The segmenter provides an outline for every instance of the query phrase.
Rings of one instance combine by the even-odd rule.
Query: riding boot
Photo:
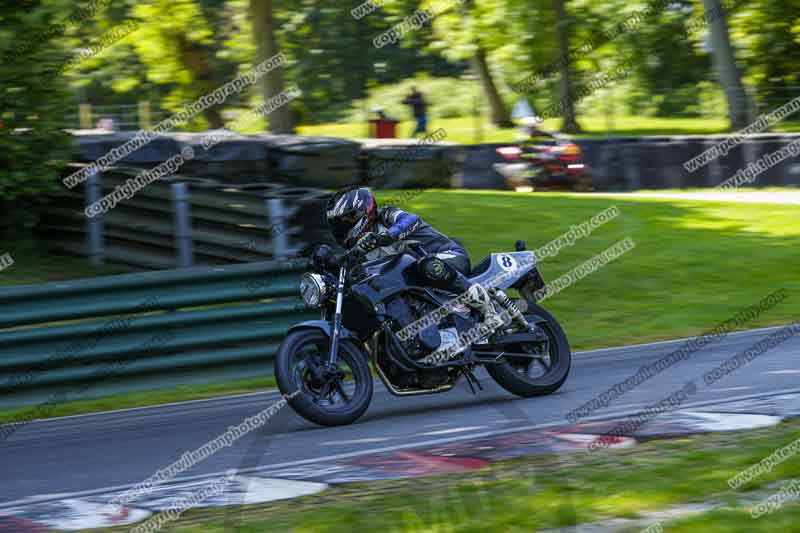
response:
[[[454,292],[465,295],[464,304],[468,307],[477,311],[484,322],[493,315],[495,311],[491,296],[487,290],[481,285],[477,283],[472,283],[464,275],[457,273],[456,277],[452,284]]]

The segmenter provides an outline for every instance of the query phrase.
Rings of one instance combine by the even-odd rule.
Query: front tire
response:
[[[291,332],[282,342],[275,359],[275,372],[279,389],[286,397],[301,391],[289,399],[289,403],[296,412],[304,418],[314,423],[325,426],[334,426],[352,424],[368,409],[373,393],[373,382],[366,355],[360,347],[350,339],[341,339],[339,343],[338,370],[342,378],[328,383],[316,379],[314,371],[322,369],[330,347],[330,339],[326,333],[318,329],[302,329]]]
[[[528,303],[525,315],[527,319],[532,315],[537,315],[545,319],[545,323],[537,324],[544,329],[548,337],[547,354],[542,353],[540,358],[532,359],[522,357],[504,356],[499,363],[487,364],[486,368],[491,377],[503,388],[509,392],[521,397],[531,397],[551,394],[560,388],[567,379],[571,366],[571,352],[565,333],[555,318],[547,311],[536,303]],[[530,367],[535,364],[540,364],[547,369],[541,376],[531,376]],[[525,343],[513,347],[514,351],[520,350],[520,353],[530,353]],[[548,369],[544,362],[546,358],[551,363]]]

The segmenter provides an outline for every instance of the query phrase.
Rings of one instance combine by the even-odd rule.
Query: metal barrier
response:
[[[295,260],[212,267],[199,267],[32,285],[22,285],[0,290],[0,408],[90,398],[148,389],[272,375],[272,360],[281,339],[292,324],[317,316],[298,299],[297,284],[306,260]]]
[[[63,190],[51,198],[51,205],[42,210],[42,220],[38,227],[41,240],[58,252],[87,257],[96,267],[108,262],[148,269],[158,269],[272,260],[295,256],[310,243],[325,238],[313,229],[321,224],[325,193],[317,190],[255,183],[251,184],[229,185],[212,180],[175,175],[161,179],[149,185],[108,212],[91,218],[85,216],[83,208],[107,194],[142,170],[129,167],[116,167],[88,178],[82,190]]]

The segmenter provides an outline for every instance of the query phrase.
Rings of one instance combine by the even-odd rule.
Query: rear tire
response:
[[[364,414],[370,404],[373,392],[373,381],[366,355],[360,347],[350,339],[340,339],[338,357],[340,365],[348,366],[352,380],[342,382],[343,389],[332,389],[325,398],[320,399],[319,390],[308,379],[310,375],[308,358],[314,358],[314,365],[327,360],[327,350],[330,346],[330,339],[326,333],[318,329],[302,329],[291,332],[282,342],[275,359],[275,372],[279,389],[286,396],[300,392],[288,400],[292,408],[304,418],[314,423],[325,426],[334,426],[351,424]],[[301,353],[311,347],[310,353]]]
[[[542,307],[534,303],[528,303],[525,315],[527,319],[532,315],[537,315],[545,319],[545,323],[539,324],[545,331],[550,339],[550,359],[552,365],[549,371],[543,376],[534,378],[522,372],[516,363],[524,363],[524,358],[510,361],[504,356],[502,362],[494,364],[485,364],[487,371],[494,380],[503,388],[509,392],[521,397],[531,397],[551,394],[560,388],[567,379],[571,365],[571,352],[565,333],[555,318]]]

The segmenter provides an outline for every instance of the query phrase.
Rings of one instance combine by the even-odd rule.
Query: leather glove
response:
[[[358,240],[355,246],[359,251],[365,254],[370,252],[378,247],[378,238],[377,234],[373,233],[367,233]]]
[[[385,232],[380,233],[369,233],[361,237],[355,246],[360,251],[365,254],[379,247],[388,246],[395,242],[395,239],[389,234]]]

